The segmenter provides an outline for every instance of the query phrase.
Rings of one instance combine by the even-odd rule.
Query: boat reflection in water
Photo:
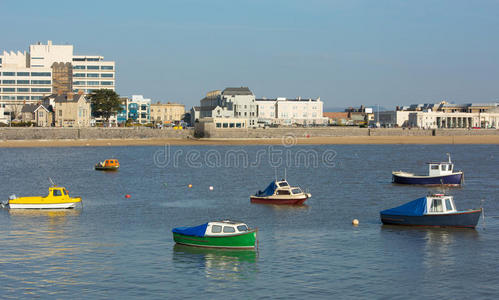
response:
[[[173,248],[173,258],[174,262],[179,262],[178,266],[185,268],[189,268],[193,270],[204,270],[206,277],[211,279],[236,280],[252,278],[257,271],[257,265],[258,253],[254,250],[240,250],[224,249],[202,248],[175,244]]]

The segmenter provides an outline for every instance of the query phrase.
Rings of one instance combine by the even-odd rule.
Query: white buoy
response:
[[[359,222],[358,219],[353,219],[352,222],[353,225],[356,226],[360,223]]]
[[[213,191],[214,187],[213,189],[213,186],[209,186],[209,190],[212,191]]]

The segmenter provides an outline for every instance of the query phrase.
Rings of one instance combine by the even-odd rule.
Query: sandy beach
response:
[[[330,137],[320,137],[300,138],[291,140],[287,139],[266,139],[262,138],[258,139],[106,139],[84,140],[16,140],[0,141],[0,148],[42,147],[74,147],[97,146],[117,146],[174,145],[184,146],[193,145],[275,145],[284,144],[289,145],[298,144],[302,145],[335,144],[499,144],[499,135],[492,135],[488,136],[372,136]]]

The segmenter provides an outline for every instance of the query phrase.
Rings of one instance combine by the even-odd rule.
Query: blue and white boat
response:
[[[435,194],[414,200],[403,205],[393,208],[381,211],[380,217],[383,224],[399,225],[418,226],[447,227],[452,227],[475,228],[482,212],[482,208],[473,210],[458,211],[454,203],[452,196],[441,194]]]
[[[392,171],[392,182],[400,184],[429,185],[453,185],[457,186],[462,184],[464,180],[464,173],[461,171],[454,172],[454,165],[451,160],[450,154],[446,154],[448,155],[448,162],[428,162],[428,175],[416,175],[412,173],[401,171]]]

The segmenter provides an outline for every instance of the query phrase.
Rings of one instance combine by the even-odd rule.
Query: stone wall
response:
[[[186,138],[193,135],[193,131],[188,129],[181,130],[167,129],[158,129],[135,127],[137,128],[50,128],[0,128],[0,140],[47,140],[70,139],[133,139],[156,138]]]
[[[216,129],[208,126],[202,128],[196,127],[196,136],[207,138],[225,138],[229,139],[238,138],[243,139],[266,138],[282,138],[283,136],[306,137],[367,136],[455,136],[478,135],[499,135],[499,130],[493,129],[430,129],[428,130],[420,129],[386,128],[374,129],[351,127],[327,127],[293,128],[221,129]],[[156,129],[140,127],[133,128],[18,128],[0,128],[0,140],[47,140],[70,139],[112,139],[185,138],[194,136],[194,130],[190,129],[179,130],[169,129]]]

